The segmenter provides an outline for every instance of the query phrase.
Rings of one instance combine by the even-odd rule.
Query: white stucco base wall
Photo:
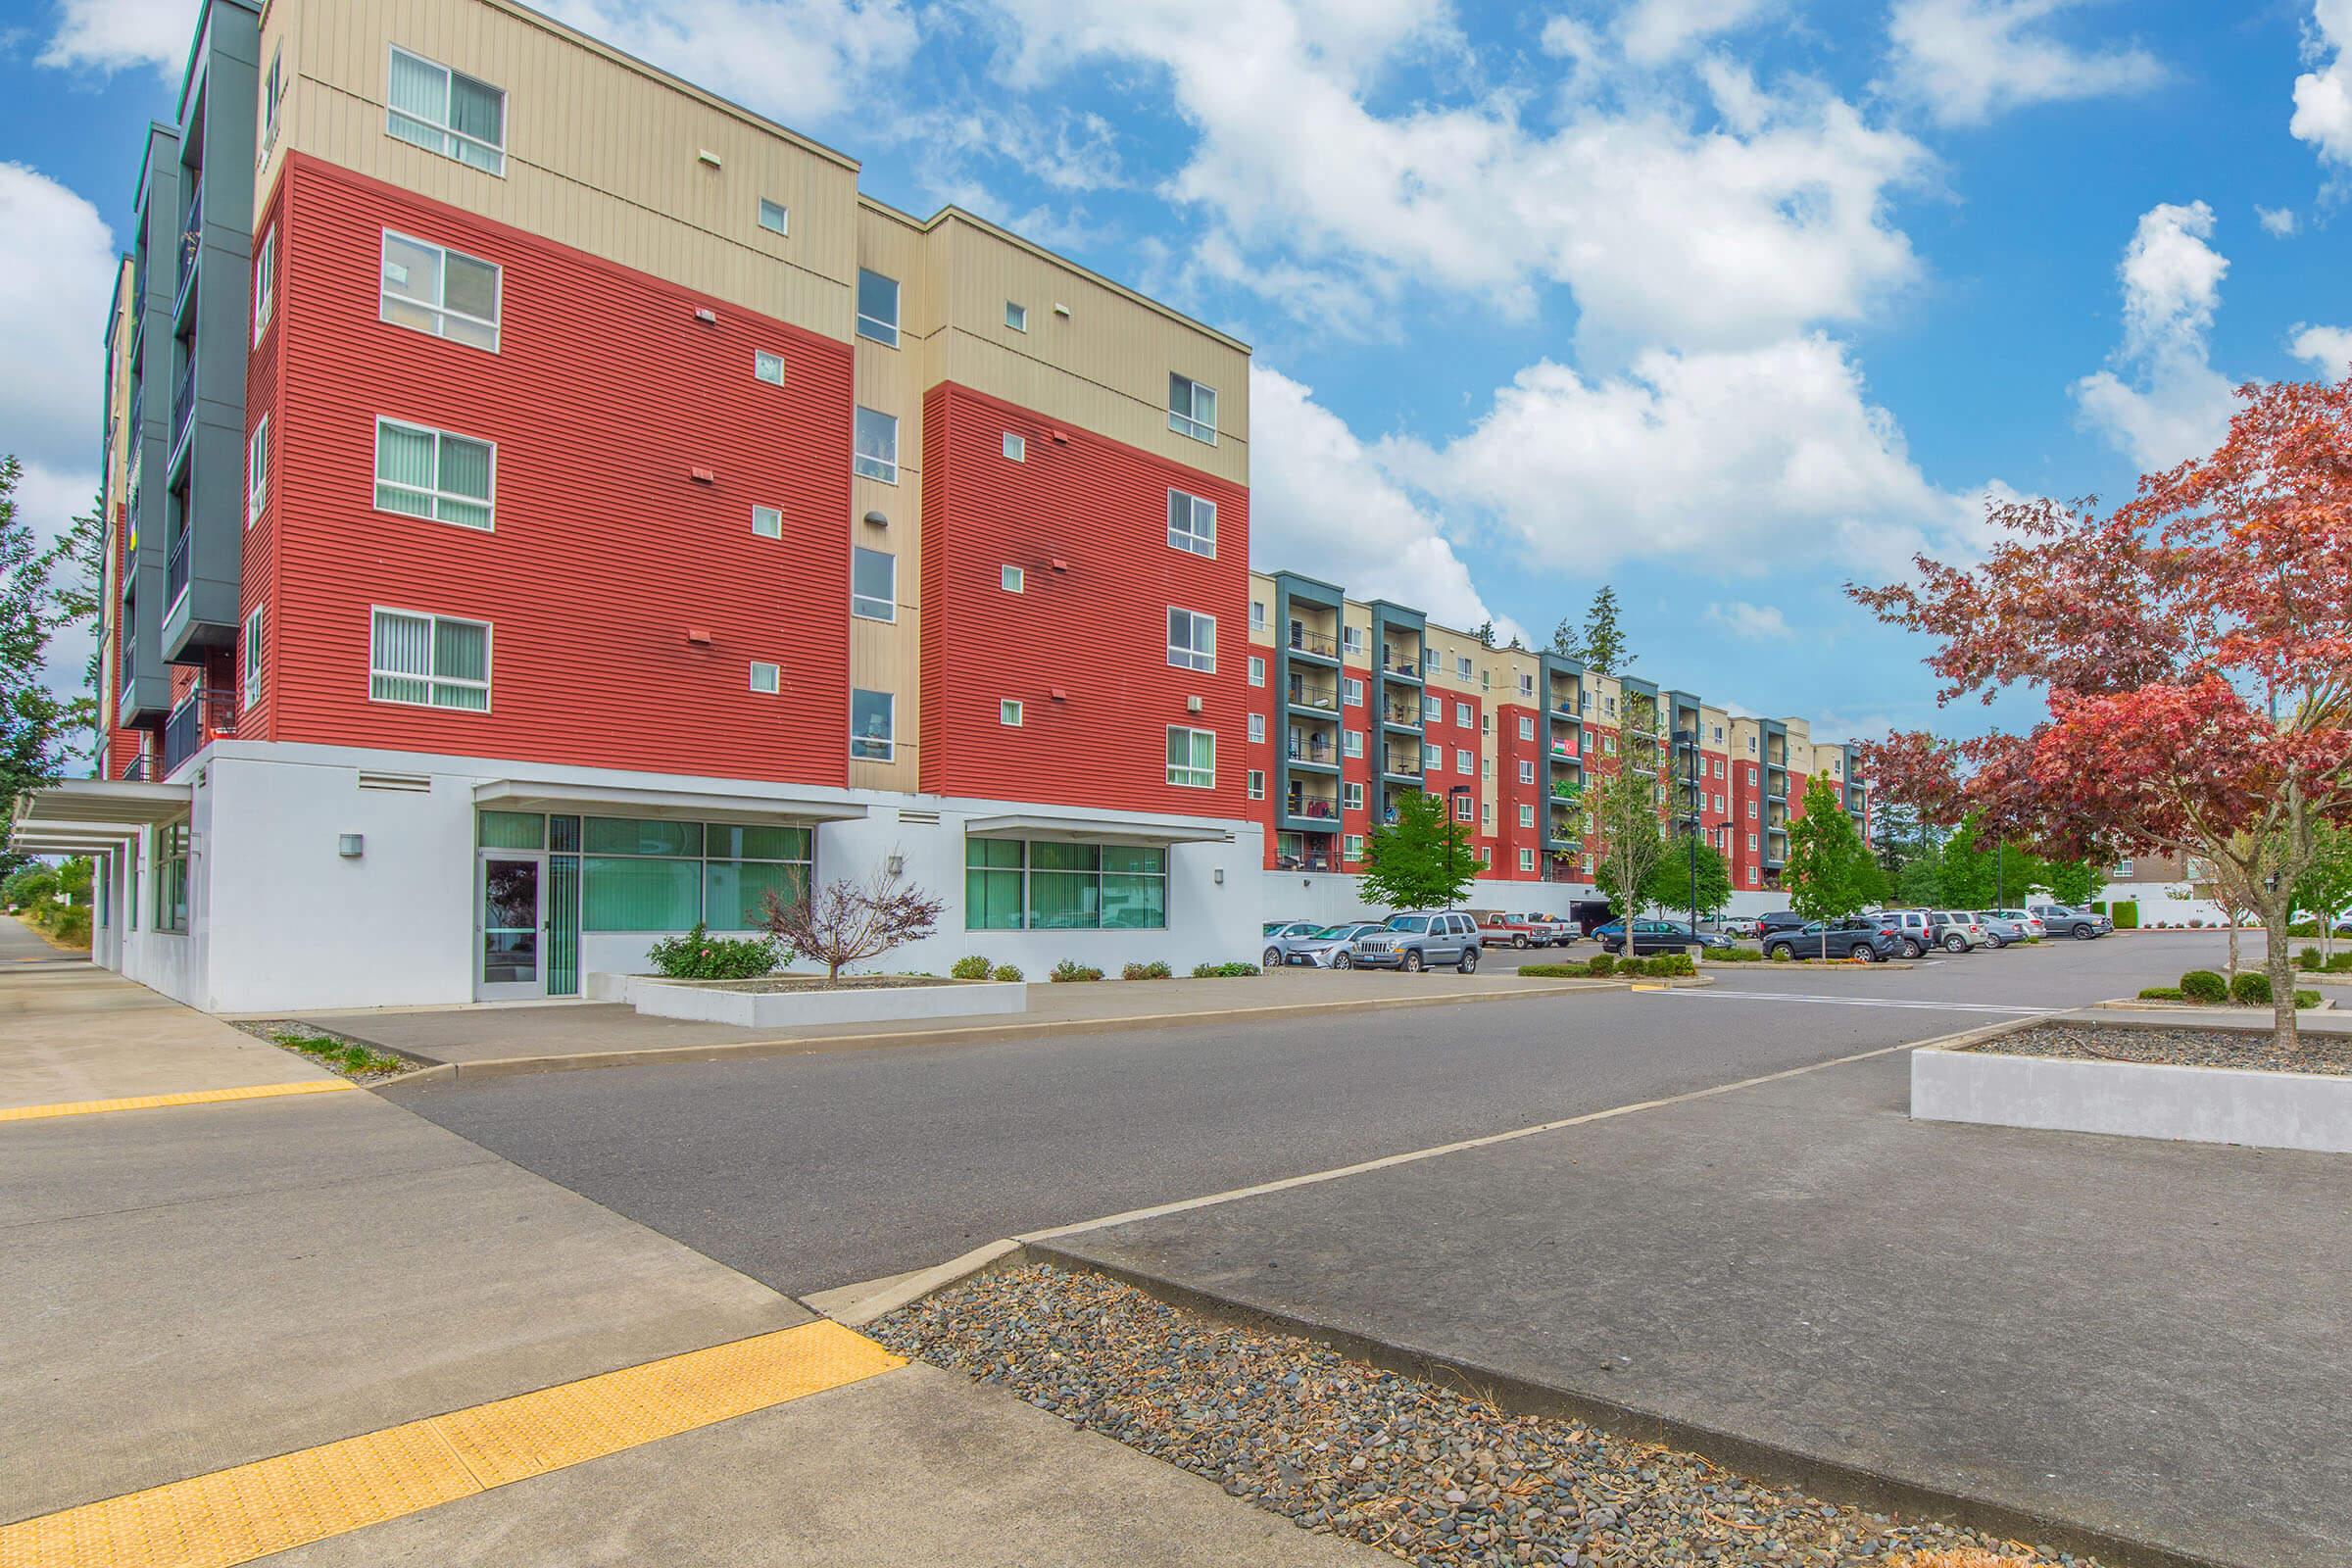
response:
[[[1912,1054],[1911,1114],[1913,1118],[2334,1152],[2352,1152],[2352,1077],[2006,1055],[1994,1052],[1923,1049]]]
[[[190,914],[184,935],[153,931],[153,832],[138,856],[137,929],[123,928],[108,950],[125,975],[198,1007],[228,1012],[453,1004],[473,1001],[476,943],[475,788],[497,782],[736,796],[862,808],[864,815],[816,827],[816,878],[864,878],[896,853],[907,879],[945,902],[936,935],[899,949],[869,967],[944,974],[956,959],[976,953],[1039,978],[1065,957],[1115,974],[1124,963],[1159,960],[1177,967],[1255,958],[1263,906],[1262,836],[1254,823],[1207,818],[1152,818],[1034,804],[765,785],[756,782],[337,748],[221,741],[182,766],[173,781],[191,783]],[[965,824],[1009,813],[1044,819],[1075,838],[1093,827],[1144,832],[1171,823],[1211,838],[1168,845],[1167,928],[1158,930],[967,931],[964,913]],[[656,933],[582,934],[581,974],[643,972]],[[397,774],[422,788],[362,788],[362,775]],[[589,807],[584,814],[695,815],[690,807],[654,814]],[[338,847],[344,835],[363,835],[363,853],[346,858]]]

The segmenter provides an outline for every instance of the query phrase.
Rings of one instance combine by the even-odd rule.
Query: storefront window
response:
[[[969,930],[1165,929],[1166,925],[1166,851],[1160,848],[971,838],[967,840],[966,924]]]

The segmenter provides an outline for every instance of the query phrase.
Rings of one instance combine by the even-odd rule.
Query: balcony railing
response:
[[[1418,704],[1399,705],[1391,703],[1384,708],[1384,716],[1387,723],[1407,727],[1418,727],[1423,721]]]
[[[1336,712],[1340,705],[1337,686],[1306,682],[1294,678],[1289,684],[1289,701],[1292,705]]]
[[[1421,664],[1416,659],[1396,657],[1393,652],[1384,656],[1384,668],[1391,674],[1416,678],[1421,676]]]
[[[1289,627],[1288,644],[1291,649],[1327,659],[1335,659],[1339,656],[1337,640],[1331,635],[1309,629],[1298,622],[1293,622]]]
[[[1277,855],[1278,866],[1283,869],[1327,872],[1336,869],[1334,858],[1328,851],[1319,850],[1298,853]]]
[[[175,456],[182,443],[190,423],[195,403],[196,362],[192,352],[189,362],[180,373],[174,388],[172,407],[171,449]]]
[[[172,712],[165,729],[163,771],[167,776],[213,740],[235,736],[237,716],[234,692],[199,686]]]
[[[1391,751],[1384,751],[1384,770],[1392,776],[1419,778],[1423,771],[1420,756],[1416,754],[1409,755]]]
[[[150,780],[153,759],[147,754],[142,752],[133,756],[124,763],[119,776],[121,780],[132,782]]]
[[[1337,761],[1337,748],[1327,740],[1315,737],[1294,735],[1287,739],[1286,752],[1291,760],[1328,765]]]
[[[183,219],[177,248],[177,266],[175,279],[174,316],[186,295],[190,281],[196,272],[203,246],[204,203],[203,183],[199,179],[194,188],[186,215]]]
[[[1336,798],[1299,795],[1294,794],[1287,803],[1287,813],[1291,818],[1321,820],[1337,820],[1339,815],[1339,804]]]
[[[174,605],[189,583],[190,533],[183,524],[168,555],[167,577],[167,607]]]

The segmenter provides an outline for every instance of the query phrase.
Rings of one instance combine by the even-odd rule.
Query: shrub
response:
[[[2293,994],[2295,1008],[2302,1009],[2318,1006],[2322,999],[2319,992],[2310,990],[2296,990]]]
[[[1592,955],[1587,961],[1587,974],[1597,977],[1605,977],[1614,973],[1617,967],[1617,960],[1614,956],[1606,953]]]
[[[1173,971],[1165,961],[1154,960],[1148,962],[1130,962],[1122,968],[1122,980],[1144,980],[1168,979],[1173,977]]]
[[[2185,1001],[2202,1004],[2220,1004],[2228,1000],[2228,984],[2222,975],[2212,971],[2197,970],[2184,973],[2180,978],[2179,989]]]
[[[2298,968],[2307,972],[2315,972],[2323,968],[2323,958],[2317,948],[2306,946],[2298,954],[2295,961]]]
[[[2118,930],[2137,929],[2140,924],[2138,906],[2135,901],[2121,901],[2114,904],[2110,911],[2114,927]]]
[[[984,980],[990,977],[993,965],[983,956],[974,956],[958,959],[951,967],[951,977],[960,980]]]
[[[771,937],[716,938],[707,935],[705,923],[699,922],[685,935],[655,942],[649,950],[649,959],[662,976],[675,979],[713,980],[744,979],[765,975],[774,969],[780,957],[776,942]]]
[[[1018,982],[1024,979],[1023,972],[1016,966],[1008,964],[997,965],[990,973],[988,977],[996,981],[1007,983]]]
[[[2326,971],[2331,973],[2352,972],[2352,950],[2331,955],[2326,962]]]
[[[1098,968],[1082,965],[1073,960],[1065,959],[1056,963],[1050,977],[1054,983],[1072,983],[1102,981],[1104,972]]]
[[[2182,994],[2180,987],[2153,986],[2141,989],[2137,995],[2139,1000],[2147,1001],[2178,1002],[2182,1001]]]
[[[1704,955],[1707,962],[1740,962],[1762,961],[1761,951],[1739,947],[1715,950]]]
[[[1522,964],[1516,972],[1523,977],[1545,978],[1585,978],[1591,973],[1589,965],[1581,963]]]
[[[2230,986],[2230,996],[2239,1005],[2254,1006],[2268,1006],[2272,1004],[2274,994],[2269,974],[2265,971],[2245,970],[2240,972]]]
[[[1192,972],[1192,978],[1233,978],[1257,976],[1260,972],[1258,966],[1246,962],[1204,963],[1196,966]]]

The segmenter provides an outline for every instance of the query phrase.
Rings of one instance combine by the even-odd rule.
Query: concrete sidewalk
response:
[[[944,1373],[904,1367],[670,1436],[586,1449],[601,1454],[430,1508],[373,1463],[420,1450],[379,1445],[367,1462],[327,1458],[366,1435],[683,1354],[818,1325],[800,1303],[363,1091],[0,1123],[0,1557],[135,1566],[252,1560],[233,1544],[258,1520],[284,1543],[329,1535],[285,1560],[366,1563],[903,1562],[1337,1565],[1369,1555],[1302,1533],[1180,1473]],[[107,975],[84,971],[63,989],[26,973],[0,973],[0,1079],[33,1102],[311,1072],[301,1060]],[[146,1493],[252,1463],[299,1469],[331,1485],[219,1480]],[[625,1435],[638,1416],[586,1395],[564,1406]],[[338,1536],[338,1517],[427,1508]],[[561,1423],[538,1436],[560,1454],[572,1436]]]
[[[1031,984],[1027,1013],[757,1030],[727,1025],[643,1016],[624,1004],[586,1003],[302,1013],[299,1022],[426,1062],[452,1065],[465,1076],[730,1056],[808,1054],[914,1044],[927,1045],[1222,1023],[1276,1022],[1375,1010],[1474,1002],[1527,1001],[1586,991],[1624,991],[1624,981],[1522,978],[1508,971],[1472,975],[1287,970],[1275,974],[1236,979]]]
[[[1032,1250],[1112,1270],[1505,1380],[1706,1450],[1775,1457],[1784,1475],[1881,1482],[2244,1568],[2338,1568],[2352,1559],[2352,1446],[2346,1445],[2344,1390],[2352,1387],[2352,1304],[2341,1286],[2352,1244],[2352,1159],[1911,1121],[1906,1113],[1908,1054],[1900,1053],[1472,1152],[1065,1238]]]

